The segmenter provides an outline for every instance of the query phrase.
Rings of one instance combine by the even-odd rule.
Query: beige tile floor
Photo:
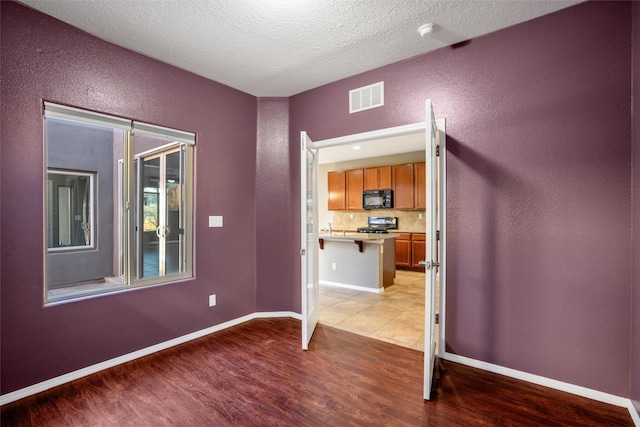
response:
[[[378,294],[324,285],[320,285],[320,312],[319,323],[376,339],[414,349],[423,351],[424,341],[424,302],[425,280],[424,273],[397,270],[395,282],[382,293]]]

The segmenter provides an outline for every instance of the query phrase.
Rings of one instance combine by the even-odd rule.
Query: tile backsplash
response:
[[[381,210],[359,211],[338,211],[328,212],[333,214],[333,229],[342,230],[354,230],[358,228],[367,226],[367,220],[369,216],[383,216],[398,217],[398,230],[411,231],[424,231],[426,228],[425,210],[413,210],[409,211],[403,210],[399,210],[379,209]],[[328,224],[320,224],[320,229],[324,229],[328,228]]]

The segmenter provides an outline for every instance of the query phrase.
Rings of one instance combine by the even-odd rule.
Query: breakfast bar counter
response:
[[[395,276],[395,234],[353,233],[334,232],[320,235],[318,243],[319,247],[319,284],[342,287],[378,293],[383,292],[384,288],[393,285]]]

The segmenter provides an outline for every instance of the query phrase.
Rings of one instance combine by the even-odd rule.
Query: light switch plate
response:
[[[212,294],[214,295],[209,295],[209,306],[211,307],[215,306],[217,302],[216,299],[216,294]]]
[[[223,227],[223,217],[221,216],[209,216],[209,227]]]

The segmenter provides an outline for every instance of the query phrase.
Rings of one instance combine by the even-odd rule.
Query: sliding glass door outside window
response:
[[[184,186],[184,163],[186,152],[183,146],[170,145],[136,156],[136,165],[142,164],[142,167],[136,167],[135,194],[135,207],[134,211],[136,235],[136,260],[134,276],[136,280],[149,279],[183,273],[185,269],[186,252],[184,234],[185,227]]]

